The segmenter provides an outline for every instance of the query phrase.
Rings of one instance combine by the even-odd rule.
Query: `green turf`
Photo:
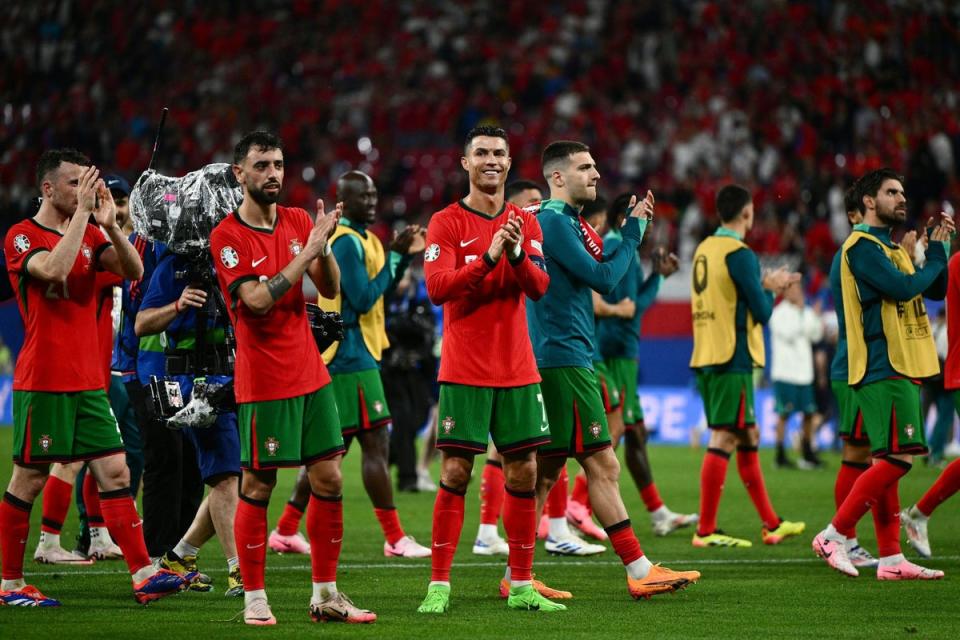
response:
[[[308,557],[269,555],[266,584],[278,627],[249,629],[240,622],[241,599],[224,599],[222,592],[181,594],[142,608],[133,601],[122,561],[104,562],[91,567],[66,569],[37,566],[28,559],[28,580],[65,604],[60,609],[0,609],[0,638],[106,638],[291,637],[322,633],[326,636],[453,639],[471,637],[586,638],[609,637],[746,638],[843,638],[955,637],[960,560],[957,539],[949,534],[960,526],[956,502],[944,504],[932,524],[932,546],[939,555],[928,564],[948,572],[946,581],[922,583],[879,583],[868,570],[857,580],[840,577],[812,556],[810,540],[832,515],[832,490],[838,459],[828,455],[830,469],[822,472],[773,471],[769,451],[761,454],[772,499],[783,517],[807,521],[807,534],[772,548],[760,544],[760,526],[732,463],[719,519],[726,532],[754,540],[752,549],[694,549],[688,532],[655,539],[636,491],[625,478],[625,500],[650,559],[674,568],[696,568],[703,572],[702,582],[681,593],[636,603],[627,596],[623,571],[612,551],[585,561],[550,557],[538,546],[535,569],[549,584],[575,592],[568,611],[550,614],[510,611],[496,593],[504,562],[471,555],[478,514],[476,481],[467,499],[467,517],[454,569],[450,613],[427,617],[415,612],[429,581],[429,561],[386,560],[382,553],[382,537],[360,481],[357,455],[348,456],[345,466],[345,534],[338,585],[360,605],[377,611],[380,620],[373,626],[351,627],[329,624],[317,629],[309,620],[310,573]],[[702,449],[653,448],[652,457],[662,496],[674,510],[696,510]],[[433,494],[398,494],[397,502],[406,531],[422,541],[429,541]],[[920,464],[901,485],[903,501],[911,504],[937,475]],[[222,587],[226,570],[218,544],[211,542],[201,551],[201,565]],[[271,527],[280,513],[293,479],[293,471],[283,473],[271,509]],[[10,429],[0,429],[0,479],[5,485],[10,472]],[[39,530],[40,503],[35,506],[27,558],[32,556]],[[876,550],[869,515],[860,528],[862,542]],[[63,536],[70,541],[77,532],[73,509]]]

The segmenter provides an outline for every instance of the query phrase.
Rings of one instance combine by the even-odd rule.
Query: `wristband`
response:
[[[177,299],[174,304],[175,304],[175,311],[179,316],[180,310],[180,304],[179,299]]]
[[[329,241],[324,246],[323,251],[322,249],[321,255],[322,257],[326,257],[330,255],[332,251]]]

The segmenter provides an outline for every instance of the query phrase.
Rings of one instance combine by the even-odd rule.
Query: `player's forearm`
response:
[[[474,289],[492,269],[486,261],[481,258],[459,269],[436,269],[426,268],[426,283],[428,296],[434,304],[440,305],[458,297],[466,295]]]
[[[325,298],[329,299],[333,299],[340,293],[341,277],[341,273],[337,261],[332,252],[326,255],[322,255],[312,261],[308,267],[307,272],[309,276],[317,288],[320,295]]]
[[[134,328],[135,334],[139,337],[158,334],[165,330],[181,312],[179,300],[164,306],[147,309],[142,309],[137,313]]]
[[[647,310],[654,302],[658,293],[663,280],[663,276],[657,273],[652,273],[643,283],[638,290],[638,294],[635,301],[637,312],[641,314]]]
[[[592,292],[593,300],[593,306],[594,316],[602,318],[615,317],[619,317],[618,309],[616,305],[606,302],[598,292],[594,291]]]
[[[900,302],[908,301],[934,287],[938,278],[945,269],[946,256],[942,247],[930,246],[927,254],[928,260],[926,265],[912,274],[906,274],[899,270],[880,248],[867,241],[861,241],[848,250],[848,262],[854,276],[870,285],[884,296]],[[932,294],[939,293],[931,289]]]
[[[293,284],[300,280],[312,261],[305,253],[301,252],[295,258],[276,274],[264,282],[242,284],[237,292],[243,304],[255,314],[264,315],[270,311],[277,300],[281,298],[292,288]]]
[[[81,246],[90,212],[82,213],[78,211],[70,220],[67,230],[61,239],[51,251],[34,257],[28,264],[28,269],[32,275],[46,281],[61,282],[65,281],[75,262]]]
[[[535,301],[543,297],[545,294],[549,285],[549,276],[545,270],[536,264],[532,257],[522,252],[518,259],[510,261],[522,290],[526,296]]]
[[[359,314],[367,313],[383,296],[392,281],[392,272],[389,258],[379,273],[371,280],[367,274],[366,268],[358,258],[348,259],[341,261],[338,256],[338,266],[340,270],[340,280],[343,297],[346,303]]]
[[[117,264],[115,265],[117,269],[109,268],[109,270],[126,279],[136,280],[142,277],[143,273],[143,264],[140,255],[130,242],[119,226],[105,230],[113,246],[116,253]]]

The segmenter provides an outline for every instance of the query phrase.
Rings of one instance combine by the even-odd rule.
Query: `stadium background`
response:
[[[352,167],[372,174],[380,188],[380,234],[402,223],[427,222],[431,213],[466,192],[465,174],[459,169],[460,142],[468,128],[480,123],[501,124],[510,134],[514,178],[539,179],[539,151],[550,139],[575,138],[589,143],[601,169],[604,196],[650,188],[658,195],[658,219],[643,246],[667,245],[685,259],[716,224],[712,203],[717,186],[733,179],[754,189],[758,217],[749,241],[766,265],[787,264],[803,270],[808,293],[832,306],[824,282],[831,255],[847,231],[841,193],[852,177],[885,164],[905,173],[912,228],[958,196],[960,68],[960,10],[953,3],[880,1],[852,2],[622,2],[587,0],[548,3],[477,1],[413,2],[280,1],[144,2],[131,3],[80,1],[9,2],[0,38],[5,71],[0,80],[0,226],[2,230],[35,210],[34,164],[41,150],[54,146],[74,146],[88,153],[97,165],[134,181],[147,163],[160,106],[172,109],[156,164],[162,173],[178,175],[209,162],[227,160],[239,133],[258,126],[278,131],[286,143],[285,202],[310,208],[317,195],[331,198],[335,176]],[[655,413],[682,416],[687,430],[700,418],[687,367],[690,340],[688,275],[672,277],[642,323],[641,378]],[[23,337],[16,304],[0,302],[0,336],[15,354]],[[0,382],[0,423],[9,421],[9,377]]]

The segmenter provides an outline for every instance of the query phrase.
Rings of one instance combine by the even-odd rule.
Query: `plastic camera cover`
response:
[[[209,247],[209,234],[219,221],[238,207],[242,200],[242,190],[234,175],[230,163],[214,163],[177,178],[162,175],[152,170],[145,171],[137,181],[130,196],[130,209],[136,232],[150,240],[163,243],[173,252],[181,254],[194,254]]]

